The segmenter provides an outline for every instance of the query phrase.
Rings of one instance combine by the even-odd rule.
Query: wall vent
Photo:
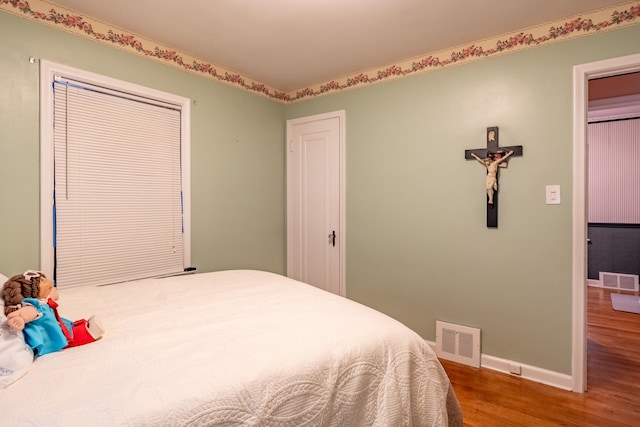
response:
[[[604,288],[620,290],[632,291],[639,292],[639,276],[635,275],[615,273],[604,272],[600,272],[599,275],[601,286]]]
[[[480,367],[480,329],[463,326],[439,321],[436,321],[436,353],[438,357],[460,363],[476,367]]]

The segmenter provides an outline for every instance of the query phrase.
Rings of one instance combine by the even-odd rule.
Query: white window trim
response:
[[[52,84],[55,75],[60,75],[96,85],[127,92],[140,96],[154,99],[180,106],[181,110],[181,140],[183,209],[184,233],[183,237],[184,251],[184,264],[186,268],[191,265],[191,228],[190,143],[190,99],[105,76],[44,60],[40,60],[40,271],[53,278],[54,267],[53,228],[54,155],[53,134],[53,95]]]

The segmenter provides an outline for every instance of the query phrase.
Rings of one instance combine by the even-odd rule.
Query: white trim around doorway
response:
[[[586,320],[587,253],[586,249],[587,241],[587,165],[586,142],[588,104],[588,81],[592,79],[611,76],[640,71],[640,53],[627,56],[577,65],[573,67],[574,99],[573,132],[573,226],[572,275],[573,296],[572,319],[573,323],[572,332],[572,367],[573,391],[584,392],[587,388],[587,353]]]

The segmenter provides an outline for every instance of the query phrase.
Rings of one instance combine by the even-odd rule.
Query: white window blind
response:
[[[58,77],[53,84],[54,98],[54,218],[55,274],[57,286],[99,285],[184,272],[183,216],[181,178],[181,110],[177,106]]]
[[[640,161],[640,118],[622,120],[597,122],[588,124],[588,168],[589,172],[588,187],[588,222],[595,223],[640,224],[640,176],[638,172]]]

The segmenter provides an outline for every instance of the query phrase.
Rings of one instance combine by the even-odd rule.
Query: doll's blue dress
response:
[[[68,341],[61,328],[62,328],[56,317],[53,309],[44,301],[33,298],[24,298],[21,305],[30,305],[37,309],[38,315],[34,320],[26,323],[23,331],[26,344],[32,348],[36,356],[40,356],[61,350],[68,345]],[[71,330],[71,324],[73,323],[66,319],[62,319],[67,326],[67,330]]]

